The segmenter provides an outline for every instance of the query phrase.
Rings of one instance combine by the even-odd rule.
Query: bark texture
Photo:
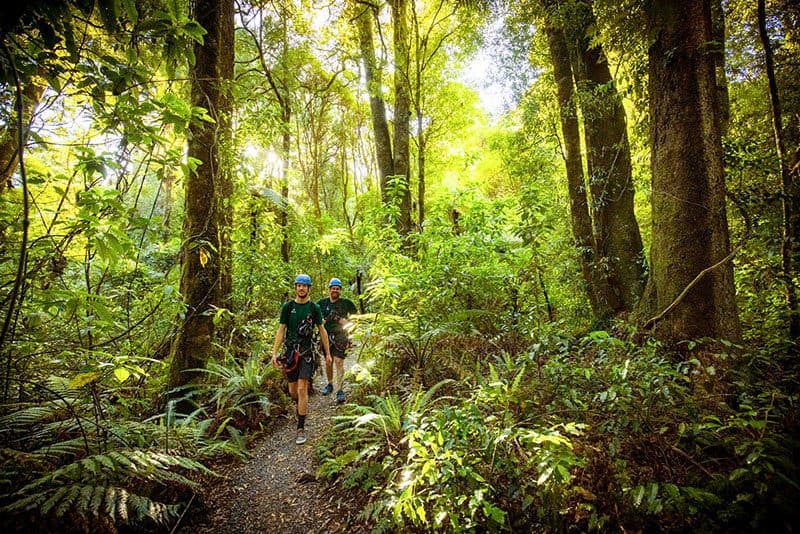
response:
[[[581,93],[580,102],[583,116],[595,246],[596,265],[607,278],[611,289],[608,305],[614,312],[632,311],[643,291],[646,274],[643,245],[634,209],[634,190],[625,112],[609,68],[602,46],[590,44],[588,36],[596,24],[591,5],[588,1],[581,11],[576,31],[575,79]]]
[[[408,0],[392,0],[391,4],[394,27],[394,47],[395,69],[394,79],[395,95],[394,118],[394,150],[393,154],[394,172],[396,183],[395,191],[399,199],[399,211],[396,227],[399,234],[406,236],[412,231],[411,212],[410,169],[410,114],[411,104],[409,90],[409,45]]]
[[[800,338],[800,312],[796,285],[798,236],[796,230],[800,217],[798,201],[798,168],[792,171],[786,149],[786,133],[783,126],[782,107],[775,70],[774,57],[767,29],[765,0],[758,0],[758,25],[765,56],[765,65],[767,74],[772,115],[772,123],[777,155],[780,167],[783,217],[781,254],[782,258],[782,274],[785,281],[786,308],[789,320],[789,334],[792,339]]]
[[[204,367],[212,353],[214,332],[214,308],[223,305],[225,298],[226,243],[223,236],[228,230],[222,226],[227,219],[220,211],[227,209],[225,196],[230,178],[223,166],[220,144],[227,136],[229,128],[225,114],[225,107],[229,102],[224,95],[225,85],[223,80],[232,73],[232,66],[223,65],[230,57],[227,49],[233,50],[233,0],[197,0],[194,4],[194,17],[207,31],[204,43],[195,45],[196,65],[191,69],[192,105],[206,108],[217,123],[190,124],[188,156],[202,161],[200,165],[186,177],[183,235],[181,289],[186,306],[184,322],[173,347],[173,355],[168,384],[170,390],[189,384],[198,378],[199,372],[194,370]]]
[[[649,14],[650,34],[656,37],[649,50],[649,81],[652,155],[653,221],[652,265],[657,307],[664,310],[701,271],[717,264],[727,256],[730,248],[726,213],[718,98],[714,59],[707,45],[712,38],[710,1],[674,0],[653,5]],[[656,334],[663,339],[677,340],[708,336],[738,340],[740,333],[731,261],[725,261],[705,275],[656,326]]]
[[[385,102],[382,95],[380,70],[377,65],[373,41],[372,26],[373,14],[370,7],[358,3],[355,18],[357,25],[363,63],[370,105],[376,154],[380,179],[380,185],[381,197],[385,205],[388,203],[388,180],[394,173],[391,141],[386,113]]]
[[[609,305],[610,287],[605,277],[595,276],[594,263],[594,243],[581,154],[579,125],[573,87],[573,77],[566,40],[562,29],[555,27],[546,20],[545,29],[556,84],[562,133],[564,140],[564,156],[569,193],[571,226],[582,275],[593,314],[598,318],[609,317],[613,311]]]

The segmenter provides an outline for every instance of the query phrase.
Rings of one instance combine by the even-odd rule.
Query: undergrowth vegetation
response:
[[[427,389],[421,384],[396,393],[379,380],[365,381],[362,401],[337,418],[337,424],[321,451],[320,476],[347,490],[359,489],[365,504],[363,516],[382,531],[537,530],[546,532],[624,530],[690,531],[781,530],[797,524],[798,468],[795,460],[799,444],[791,431],[797,423],[797,394],[790,382],[770,372],[771,360],[764,354],[751,354],[738,347],[696,352],[699,356],[685,361],[675,351],[651,342],[635,343],[601,330],[577,338],[555,325],[527,348],[516,353],[488,351],[485,341],[465,350],[475,361],[474,372],[455,383],[442,359],[432,356],[426,360],[427,373],[447,377]],[[431,342],[427,349],[432,354],[448,352],[441,343]],[[404,359],[407,349],[396,345],[396,357]]]
[[[271,424],[270,416],[284,409],[279,406],[273,411],[273,402],[281,402],[278,372],[262,364],[258,355],[241,362],[229,357],[223,361],[211,363],[205,371],[209,378],[187,398],[172,398],[163,402],[163,410],[152,413],[156,405],[141,406],[134,412],[116,388],[94,380],[50,378],[41,394],[24,402],[6,405],[0,423],[2,477],[0,502],[4,531],[102,532],[133,531],[168,531],[173,527],[199,488],[199,481],[217,477],[211,465],[226,459],[247,457],[247,441]],[[176,403],[189,402],[195,408],[187,415],[176,412]]]

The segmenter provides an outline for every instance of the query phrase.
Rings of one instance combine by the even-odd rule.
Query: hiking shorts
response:
[[[344,359],[346,356],[347,349],[349,344],[349,340],[347,339],[346,334],[337,334],[342,337],[344,342],[339,342],[339,341],[336,335],[329,335],[329,340],[330,352],[332,356],[337,358]]]
[[[310,380],[313,375],[315,368],[314,353],[312,349],[306,352],[301,354],[299,363],[293,370],[286,374],[288,382],[297,382],[299,379]]]

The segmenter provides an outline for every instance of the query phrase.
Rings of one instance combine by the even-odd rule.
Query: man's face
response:
[[[308,285],[304,284],[295,284],[295,286],[296,296],[302,299],[308,296],[310,287]]]
[[[334,285],[329,288],[330,296],[330,300],[332,301],[336,301],[340,297],[341,291],[341,287],[337,286]]]

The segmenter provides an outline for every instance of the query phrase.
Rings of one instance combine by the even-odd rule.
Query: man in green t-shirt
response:
[[[345,402],[345,395],[342,388],[344,369],[344,359],[350,344],[348,316],[356,313],[355,303],[341,296],[342,284],[338,278],[332,278],[329,283],[329,297],[318,301],[324,320],[324,325],[328,336],[333,362],[326,361],[326,372],[328,383],[323,391],[323,395],[329,395],[333,390],[333,367],[335,362],[336,372],[336,399],[339,404]]]
[[[314,350],[313,330],[315,326],[318,328],[326,359],[326,365],[332,364],[328,335],[323,324],[322,315],[319,306],[308,298],[312,282],[308,274],[300,274],[295,279],[295,299],[282,304],[280,315],[280,325],[276,335],[272,355],[272,365],[279,366],[278,359],[280,355],[288,382],[289,393],[297,404],[297,444],[305,443],[307,439],[304,426],[308,408],[308,387],[314,371]]]

